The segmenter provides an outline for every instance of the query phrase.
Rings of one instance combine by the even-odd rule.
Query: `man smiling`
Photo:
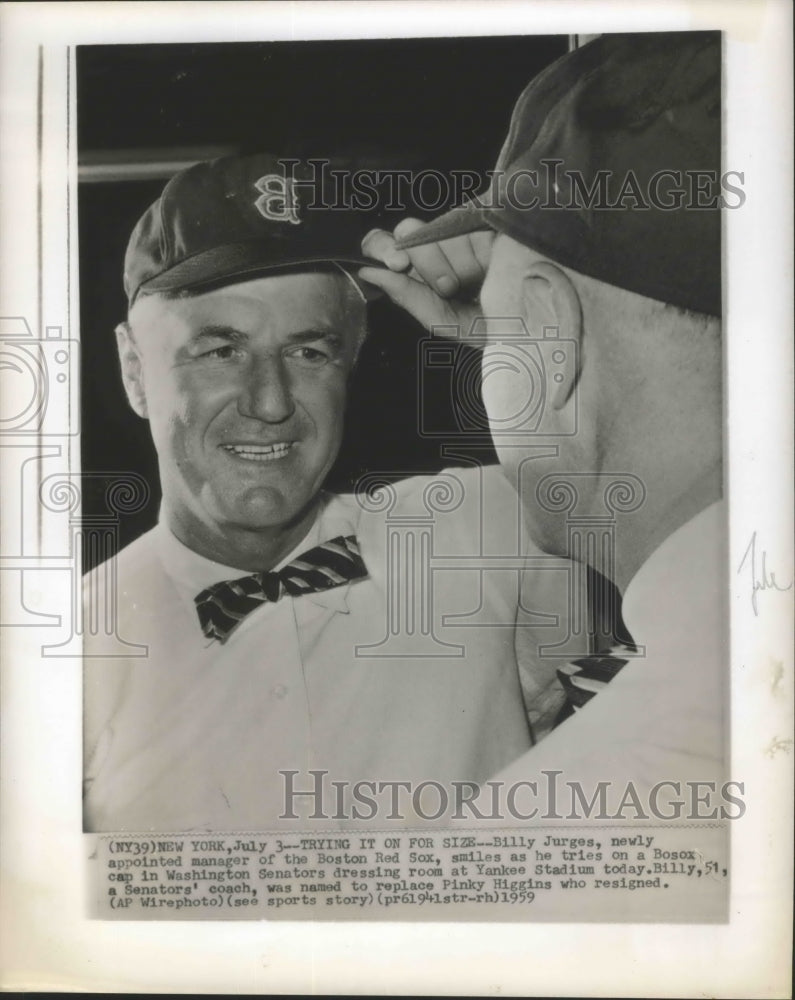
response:
[[[341,273],[303,272],[254,279],[196,296],[167,300],[152,295],[138,300],[118,333],[124,381],[135,412],[149,420],[172,532],[191,549],[210,559],[253,570],[273,565],[302,539],[314,519],[319,490],[339,451],[348,378],[366,325],[364,299]]]
[[[130,404],[149,423],[158,458],[163,497],[159,525],[86,576],[86,613],[110,618],[131,655],[104,657],[86,636],[85,695],[85,826],[87,830],[253,830],[279,827],[285,810],[285,771],[299,772],[292,787],[307,789],[313,768],[345,781],[480,781],[527,749],[531,739],[521,691],[513,635],[519,601],[517,572],[502,574],[498,585],[484,590],[481,573],[460,558],[484,553],[485,502],[500,526],[518,522],[517,496],[497,468],[457,470],[443,478],[411,477],[393,487],[389,509],[321,489],[340,447],[348,381],[366,332],[366,292],[348,272],[367,261],[338,251],[358,244],[345,214],[302,210],[294,189],[274,158],[261,156],[199,164],[175,176],[133,231],[124,265],[129,317],[117,330],[122,376]],[[434,551],[457,556],[455,570],[435,574],[427,619],[410,619],[412,586],[428,598],[426,570],[413,574],[410,538],[398,567],[387,544],[387,517],[434,532]],[[429,489],[440,484],[461,496],[429,522]],[[348,812],[331,815],[307,794],[304,813],[325,822],[347,818]],[[541,696],[555,675],[541,672],[535,680]],[[387,624],[396,608],[406,615],[398,632]],[[389,641],[406,640],[398,656]]]

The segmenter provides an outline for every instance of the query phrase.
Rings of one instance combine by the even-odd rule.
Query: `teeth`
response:
[[[245,460],[262,462],[275,460],[284,457],[292,447],[292,443],[282,442],[271,445],[264,446],[252,445],[224,445],[223,447],[228,451]]]

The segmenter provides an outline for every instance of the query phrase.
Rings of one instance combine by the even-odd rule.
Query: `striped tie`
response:
[[[566,700],[555,721],[554,726],[559,725],[601,692],[637,652],[637,647],[624,622],[622,614],[622,597],[616,586],[602,574],[587,566],[587,584],[589,616],[594,632],[591,638],[593,653],[570,661],[557,669],[557,675],[564,689]]]
[[[360,554],[358,543],[354,535],[337,537],[311,549],[276,572],[259,572],[233,580],[217,583],[205,589],[194,598],[202,630],[207,638],[224,642],[228,636],[246,616],[265,603],[277,601],[286,594],[296,597],[306,594],[328,590],[354,580],[366,577],[368,573]]]
[[[581,708],[605,687],[629,661],[628,654],[634,653],[634,647],[624,643],[615,643],[596,655],[586,656],[572,661],[557,669],[557,673],[566,694],[566,707],[569,711],[564,712],[564,718]]]

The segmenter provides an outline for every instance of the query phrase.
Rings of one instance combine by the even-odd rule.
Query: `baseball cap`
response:
[[[363,265],[381,266],[379,262],[355,254],[363,234],[354,212],[332,210],[314,203],[318,196],[294,159],[287,163],[268,153],[245,157],[228,157],[197,163],[174,175],[134,228],[127,247],[124,270],[124,285],[130,308],[139,294],[208,289],[303,265],[337,265],[346,271],[366,298],[374,296],[376,289],[356,280],[355,269]]]
[[[515,104],[509,130],[487,191],[398,241],[403,250],[482,229],[494,229],[576,271],[653,299],[712,315],[721,315],[720,32],[674,32],[625,35],[604,35],[563,56],[531,81]]]

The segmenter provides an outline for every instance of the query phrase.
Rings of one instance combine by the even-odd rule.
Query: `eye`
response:
[[[204,359],[230,360],[237,356],[239,352],[239,348],[231,344],[226,344],[203,352],[198,356]]]
[[[318,367],[326,363],[330,360],[328,352],[319,348],[308,346],[301,346],[292,349],[287,352],[287,357],[294,359],[305,366]]]

